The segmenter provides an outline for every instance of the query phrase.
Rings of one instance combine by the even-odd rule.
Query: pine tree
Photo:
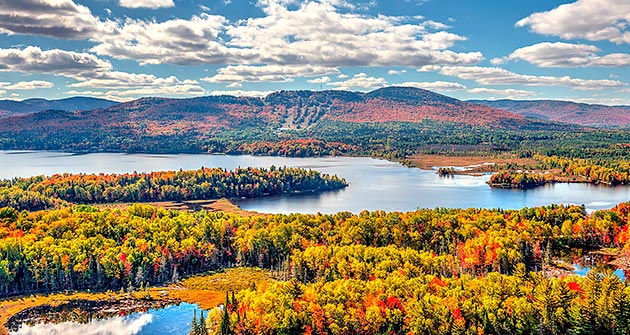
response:
[[[229,303],[230,305],[229,296],[229,292],[226,292],[226,299],[223,310],[223,316],[221,320],[220,327],[220,334],[223,335],[230,335],[231,333],[230,323],[229,310]]]
[[[196,334],[197,335],[208,335],[208,331],[206,325],[206,321],[204,316],[204,312],[202,309],[201,314],[197,327],[198,327]]]
[[[189,333],[189,335],[197,335],[198,324],[197,321],[196,314],[196,310],[195,308],[191,325],[191,329]]]

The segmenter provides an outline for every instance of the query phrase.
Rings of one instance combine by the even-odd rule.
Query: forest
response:
[[[86,204],[107,203],[200,200],[241,197],[254,197],[287,193],[333,190],[347,187],[346,181],[336,176],[323,175],[316,171],[297,168],[274,167],[267,168],[239,168],[231,171],[220,168],[202,168],[198,170],[182,171],[162,171],[146,173],[116,174],[59,174],[48,177],[41,176],[0,181],[0,207],[10,207],[20,210],[38,210],[56,207],[67,203]]]
[[[534,166],[521,167],[517,165],[511,167],[511,170],[503,171],[498,172],[492,175],[488,183],[491,187],[506,188],[532,188],[543,185],[550,182],[576,182],[596,184],[603,184],[612,186],[621,185],[626,185],[630,180],[630,163],[626,160],[618,160],[613,158],[599,159],[588,159],[568,158],[564,157],[535,155],[534,157],[539,162]],[[522,170],[532,169],[540,172],[531,172]]]
[[[423,209],[408,213],[375,211],[358,213],[269,215],[249,217],[221,212],[183,212],[137,204],[124,209],[99,209],[86,205],[76,205],[50,211],[28,212],[5,208],[0,211],[0,296],[63,290],[131,288],[176,281],[190,274],[235,266],[252,266],[270,269],[283,269],[291,279],[267,285],[263,283],[235,294],[236,303],[226,306],[227,317],[210,312],[206,323],[211,333],[250,334],[555,334],[625,334],[630,332],[630,291],[621,279],[605,268],[596,268],[587,276],[552,276],[548,270],[556,264],[556,253],[570,248],[618,250],[620,257],[630,255],[630,203],[621,203],[613,209],[587,213],[582,206],[550,206],[517,210],[459,209]]]

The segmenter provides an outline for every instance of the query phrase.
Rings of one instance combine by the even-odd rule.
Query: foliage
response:
[[[347,186],[345,180],[336,176],[323,175],[316,171],[297,168],[272,168],[241,168],[231,171],[218,168],[204,168],[197,170],[123,174],[59,174],[48,177],[15,178],[11,180],[0,181],[0,205],[20,209],[38,210],[52,207],[67,201],[81,204],[127,202],[175,201],[239,197],[253,197],[276,194],[337,189]]]

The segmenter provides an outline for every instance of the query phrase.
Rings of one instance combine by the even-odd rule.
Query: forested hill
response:
[[[89,110],[104,108],[110,107],[117,104],[117,102],[105,99],[86,97],[73,97],[69,98],[56,100],[38,99],[29,99],[21,101],[7,100],[0,100],[0,118],[17,115],[29,114],[53,109],[58,110],[70,111]]]
[[[502,109],[507,111],[525,116],[547,120],[568,123],[590,126],[619,127],[630,127],[630,106],[610,106],[595,104],[576,103],[567,101],[545,100],[517,101],[519,100],[498,100],[494,101],[482,100],[472,100],[468,102],[484,105],[489,107]]]
[[[476,144],[488,142],[487,131],[513,130],[565,130],[566,126],[539,120],[529,119],[524,116],[485,106],[469,103],[422,89],[403,87],[388,87],[365,93],[342,91],[280,91],[263,98],[223,96],[211,96],[185,99],[145,98],[100,109],[81,111],[49,110],[37,113],[5,118],[0,124],[0,150],[18,149],[82,151],[165,152],[215,152],[238,153],[240,145],[262,142],[280,142],[286,140],[319,140],[358,147],[361,154],[371,153],[375,150],[391,151],[386,142],[414,147],[418,143],[454,141],[458,144]],[[458,134],[452,134],[458,128]]]
[[[186,99],[144,98],[91,111],[61,113],[49,111],[27,116],[12,118],[10,124],[0,126],[0,131],[14,131],[44,129],[56,131],[55,123],[62,127],[93,127],[119,131],[145,132],[150,134],[180,130],[206,131],[212,129],[237,129],[249,126],[271,126],[292,129],[303,129],[315,126],[322,121],[371,122],[420,122],[424,120],[431,120],[472,125],[484,125],[514,128],[528,125],[528,121],[522,116],[485,106],[473,104],[421,89],[402,87],[389,87],[366,93],[343,91],[280,91],[261,98],[222,96],[212,96]],[[60,110],[69,110],[62,108],[48,108]],[[49,117],[51,113],[55,113],[54,117]]]

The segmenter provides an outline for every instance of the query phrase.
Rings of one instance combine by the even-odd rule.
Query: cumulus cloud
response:
[[[327,67],[354,66],[381,66],[441,64],[469,65],[480,61],[484,58],[480,52],[457,53],[447,49],[467,38],[444,31],[434,31],[438,29],[447,29],[445,25],[415,17],[373,16],[342,12],[343,2],[326,0],[309,0],[300,2],[277,0],[259,0],[258,4],[265,16],[232,22],[221,16],[213,16],[204,13],[189,20],[177,19],[159,23],[128,19],[119,29],[118,33],[94,37],[99,43],[92,50],[98,54],[123,59],[134,59],[143,64],[171,63],[176,64],[240,64],[289,65],[308,64]]]
[[[396,86],[411,87],[434,91],[439,91],[446,92],[451,91],[466,90],[466,86],[460,83],[454,82],[436,81],[431,82],[407,82],[396,84]]]
[[[162,8],[175,7],[173,0],[120,0],[118,4],[122,7],[131,8],[148,8],[153,9]]]
[[[94,74],[111,70],[112,66],[109,62],[100,59],[92,54],[75,52],[56,49],[48,50],[44,51],[38,47],[30,46],[23,49],[0,49],[0,71],[10,71],[27,73],[50,74],[54,74],[61,75],[73,78],[83,78]]]
[[[275,91],[267,91],[245,90],[217,90],[212,92],[209,94],[214,96],[221,95],[227,95],[241,97],[241,96],[246,97],[264,97],[274,92]]]
[[[479,94],[491,95],[490,99],[496,99],[496,95],[502,98],[517,99],[521,99],[531,97],[536,95],[538,93],[526,90],[510,89],[503,89],[481,88],[473,88],[468,90],[468,93]]]
[[[0,88],[7,90],[28,90],[44,88],[50,88],[54,86],[54,84],[47,81],[36,80],[32,81],[27,81],[19,82],[14,84],[6,83],[0,83]]]
[[[232,65],[219,69],[217,74],[211,77],[205,77],[200,80],[211,82],[289,82],[293,81],[295,77],[311,77],[329,74],[340,73],[336,68],[331,68],[319,66],[301,65],[284,66],[282,65],[266,65],[262,66],[246,65]]]
[[[101,35],[110,34],[115,31],[116,25],[113,21],[103,21],[92,15],[88,7],[74,3],[72,0],[2,0],[0,4],[0,33],[11,34],[25,34],[40,35],[58,38],[71,39],[89,39]]]
[[[515,26],[520,27],[528,26],[532,31],[540,34],[557,36],[567,39],[584,39],[594,41],[608,41],[619,44],[630,43],[630,2],[623,0],[578,0],[574,2],[561,5],[549,11],[535,13],[517,22]]]
[[[380,78],[369,76],[365,73],[360,73],[355,75],[351,78],[344,81],[332,82],[326,84],[328,85],[335,86],[335,89],[344,90],[351,90],[356,89],[365,90],[379,88],[383,87],[387,85],[387,83],[384,78]]]
[[[116,71],[112,71],[112,65],[108,62],[88,53],[80,53],[56,49],[44,51],[37,47],[30,46],[23,49],[0,49],[0,71],[9,71],[33,74],[48,74],[59,75],[78,81],[67,86],[75,88],[92,88],[118,90],[118,96],[174,95],[198,95],[206,92],[195,80],[181,80],[174,76],[164,77],[158,77],[152,74],[139,74]],[[4,87],[3,89],[23,89],[48,88],[53,86],[51,82],[37,81],[23,82]]]
[[[444,66],[439,69],[440,74],[467,80],[473,80],[482,85],[512,85],[535,86],[563,86],[578,90],[597,90],[622,87],[626,85],[622,82],[616,80],[602,79],[604,80],[583,79],[566,76],[559,77],[555,76],[543,76],[519,74],[498,67],[460,66]]]
[[[227,21],[224,17],[204,13],[199,16],[193,16],[190,20],[176,19],[160,22],[127,19],[115,34],[106,35],[95,37],[100,43],[90,50],[100,55],[110,56],[119,59],[131,59],[136,60],[143,64],[150,64],[169,63],[182,65],[201,64],[220,64],[233,63],[240,59],[249,59],[254,57],[253,52],[249,50],[234,50],[225,46],[219,39],[219,35],[222,31]]]
[[[600,56],[596,53],[602,52],[598,47],[584,44],[575,44],[560,42],[553,43],[545,42],[517,49],[508,56],[501,58],[496,58],[491,61],[496,65],[515,60],[522,60],[541,67],[617,67],[630,66],[630,54],[617,53]]]

